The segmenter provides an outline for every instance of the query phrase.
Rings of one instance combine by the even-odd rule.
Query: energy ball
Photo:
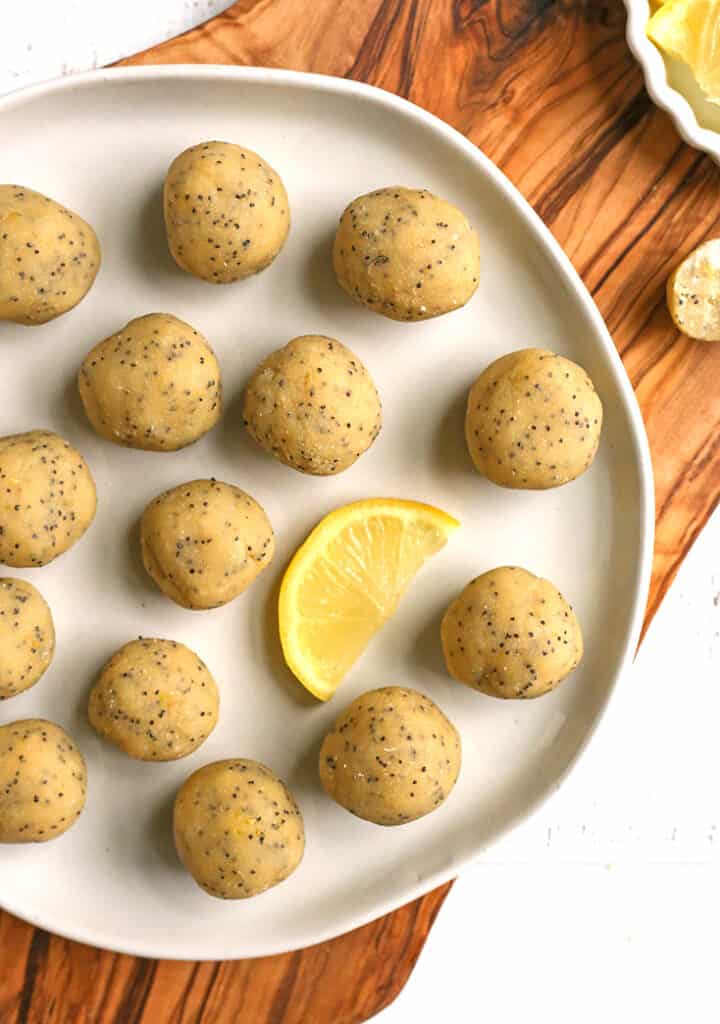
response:
[[[485,573],[469,583],[446,611],[441,628],[442,645],[448,671],[458,681],[490,696],[502,698],[528,698],[539,697],[555,688],[579,663],[583,654],[583,642],[580,627],[571,607],[552,583],[519,567],[501,567]]]
[[[86,221],[50,198],[21,185],[0,185],[0,320],[26,325],[43,324],[67,312],[79,303],[91,288],[100,266],[100,246],[94,231]]]
[[[322,743],[319,759],[320,780],[325,790],[338,804],[357,816],[379,825],[392,826],[404,824],[430,813],[442,804],[455,784],[461,767],[461,743],[457,730],[430,698],[415,690],[398,687],[386,687],[367,692],[353,701],[337,719]]]
[[[77,450],[62,438],[46,430],[36,430],[0,438],[0,563],[15,567],[35,567],[47,564],[70,548],[81,538],[92,522],[96,512],[96,491],[94,481],[86,462]]]
[[[447,313],[466,304],[478,287],[480,263],[478,237],[462,212],[450,203],[425,190],[415,190],[396,186],[381,189],[356,198],[343,212],[334,242],[333,263],[338,282],[351,298],[378,313],[396,321],[420,321]]]
[[[178,642],[162,639],[140,638],[124,645],[106,663],[90,694],[88,710],[89,720],[97,732],[131,757],[145,761],[170,761],[184,757],[196,750],[214,729],[218,719],[219,697],[216,683],[202,660],[190,649]]]
[[[32,584],[22,579],[0,578],[0,700],[10,698],[32,687],[46,671],[52,659],[55,646],[55,632],[50,608],[42,596]]]
[[[182,607],[197,610],[219,607],[240,595],[270,563],[274,552],[274,537],[271,525],[262,507],[249,495],[235,486],[212,479],[200,479],[183,484],[159,495],[145,509],[141,522],[141,542],[143,562],[147,571],[161,591]]]
[[[245,393],[243,421],[250,434],[259,445],[286,465],[305,473],[316,475],[331,475],[347,469],[369,448],[379,433],[382,423],[381,402],[372,378],[359,358],[339,341],[323,336],[307,335],[293,339],[283,348],[272,353],[255,370]]]
[[[693,339],[713,342],[720,341],[720,239],[716,238],[704,242],[683,259],[673,272],[667,282],[666,295],[669,312],[678,330]]]
[[[212,141],[193,146],[181,153],[169,167],[164,186],[164,216],[170,251],[178,266],[197,277],[214,284],[230,283],[258,273],[270,265],[283,247],[289,231],[290,217],[288,197],[280,176],[256,152],[231,143]]]
[[[91,425],[101,437],[123,446],[154,451],[174,451],[194,443],[216,424],[221,414],[221,389],[220,370],[216,357],[204,337],[188,324],[170,314],[154,313],[132,320],[120,331],[96,345],[87,355],[79,371],[78,384],[82,402]]]
[[[59,725],[40,719],[27,719],[0,726],[0,843],[45,842],[62,834],[74,824],[82,812],[86,797],[86,767],[81,753],[73,741]]]
[[[241,899],[256,896],[286,879],[298,866],[304,854],[305,839],[302,815],[294,799],[282,781],[268,768],[256,761],[243,759],[228,759],[207,765],[192,774],[179,789],[174,806],[174,836],[177,853],[184,866],[200,887],[213,896],[225,899]]]
[[[509,354],[490,364],[471,387],[468,398],[465,425],[467,446],[476,469],[494,483],[507,488],[539,490],[560,486],[580,476],[592,463],[599,444],[603,415],[601,401],[588,374],[574,362],[543,349],[524,349]]]

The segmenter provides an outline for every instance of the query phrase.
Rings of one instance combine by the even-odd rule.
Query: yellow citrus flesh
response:
[[[321,701],[330,698],[377,630],[391,617],[412,578],[427,559],[440,550],[460,523],[438,508],[401,499],[370,499],[343,506],[325,517],[296,552],[283,577],[279,601],[279,630],[285,661],[301,683]]]
[[[668,55],[684,62],[691,68],[699,85],[709,100],[720,103],[720,0],[665,0],[648,21],[647,36]]]

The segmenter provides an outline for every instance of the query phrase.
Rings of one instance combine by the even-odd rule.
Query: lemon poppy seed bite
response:
[[[441,640],[448,672],[458,681],[489,696],[508,699],[539,697],[551,691],[577,667],[583,657],[583,641],[580,626],[571,606],[557,588],[549,581],[518,567],[506,566],[489,571],[471,581],[448,607],[441,624]]]
[[[338,283],[353,300],[388,318],[399,321],[421,321],[450,312],[465,305],[479,286],[480,254],[478,237],[465,216],[457,207],[425,190],[394,186],[377,190],[353,199],[342,214],[334,241],[333,264]]]
[[[267,452],[289,467],[311,475],[334,475],[350,467],[373,443],[381,430],[382,420],[381,402],[373,380],[360,358],[336,339],[315,335],[297,337],[264,359],[252,375],[245,392],[243,422],[251,437]]]
[[[141,547],[144,566],[161,591],[182,607],[195,610],[211,609],[225,604],[240,595],[271,562],[274,552],[274,533],[263,508],[248,494],[236,486],[213,479],[199,479],[180,485],[158,496],[146,507],[141,520]]]
[[[79,392],[87,417],[95,431],[103,438],[123,446],[153,451],[174,451],[192,444],[209,431],[220,419],[222,400],[220,369],[216,356],[203,336],[187,323],[169,314],[153,313],[132,320],[115,334],[96,345],[83,360],[78,376]]]
[[[55,633],[52,615],[48,604],[36,588],[24,579],[0,578],[0,700],[8,699],[34,686],[49,667],[55,649]]]
[[[461,742],[457,730],[429,697],[413,689],[390,686],[367,692],[352,702],[338,718],[324,739],[319,756],[319,775],[324,789],[339,805],[359,817],[379,825],[394,826],[413,821],[437,809],[446,799],[457,781],[461,763]]]
[[[587,372],[575,362],[543,349],[524,349],[506,355],[490,364],[470,388],[467,402],[465,433],[468,449],[476,469],[495,484],[508,488],[541,490],[561,486],[574,480],[589,468],[598,450],[603,418],[602,403]]]
[[[164,214],[168,244],[174,260],[183,270],[210,283],[221,284],[231,283],[261,272],[274,261],[286,241],[290,226],[290,211],[287,193],[279,174],[253,150],[227,142],[211,141],[193,146],[179,154],[169,168],[164,185]]]
[[[73,740],[59,725],[42,719],[25,719],[0,726],[0,809],[0,843],[46,842],[60,836],[76,822],[85,805],[87,784],[86,766],[82,754]]]
[[[257,896],[288,878],[299,867],[305,848],[305,832],[301,811],[286,785],[271,769],[253,759],[234,758],[209,764],[194,772],[181,786],[174,803],[173,825],[175,845],[179,858],[196,883],[208,894],[223,899],[243,899]]]
[[[219,709],[218,688],[206,665],[192,650],[177,641],[141,637],[124,645],[105,664],[91,692],[88,707],[88,717],[97,733],[132,757],[143,761],[169,761],[185,757],[202,745],[217,724]]]
[[[73,546],[83,535],[94,519],[97,501],[95,483],[84,458],[71,444],[55,434],[45,430],[34,430],[29,432],[0,438],[0,563],[15,567],[34,567],[46,565]]]
[[[93,285],[100,266],[100,248],[97,236],[89,224],[78,215],[45,195],[19,185],[0,184],[0,320],[30,326],[44,324],[66,313],[82,300]]]

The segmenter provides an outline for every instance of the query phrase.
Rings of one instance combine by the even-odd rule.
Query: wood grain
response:
[[[0,1021],[4,1024],[183,1024],[345,1024],[368,1019],[395,996],[407,980],[449,887],[449,883],[393,915],[342,936],[342,955],[338,955],[338,941],[321,944],[296,953],[256,960],[217,963],[158,962],[109,953],[65,940],[34,929],[8,914],[0,914]]]
[[[196,62],[263,65],[316,71],[367,81],[406,96],[458,128],[491,156],[533,204],[570,256],[604,314],[640,400],[650,440],[656,477],[657,539],[647,624],[720,494],[720,407],[716,382],[720,377],[720,347],[679,338],[664,308],[663,288],[671,266],[701,240],[720,233],[720,172],[710,160],[682,144],[667,117],[652,106],[624,40],[624,14],[620,0],[312,0],[242,0],[208,24],[121,64]],[[331,942],[281,957],[224,964],[160,963],[100,952],[47,935],[5,914],[0,916],[0,1023],[18,1024],[354,1024],[368,1019],[393,999],[405,983],[449,887],[445,886],[389,916]]]

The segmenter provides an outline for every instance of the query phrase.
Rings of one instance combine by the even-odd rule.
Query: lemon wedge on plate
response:
[[[720,103],[720,0],[665,0],[652,15],[647,24],[647,35],[659,48],[669,56],[685,62],[691,69],[701,89],[712,102]]]
[[[284,656],[288,666],[305,688],[321,701],[329,699],[377,630],[390,618],[413,577],[428,558],[444,547],[451,533],[460,525],[455,519],[436,507],[400,499],[369,499],[345,505],[324,517],[293,556],[282,581],[279,600],[279,629]]]

